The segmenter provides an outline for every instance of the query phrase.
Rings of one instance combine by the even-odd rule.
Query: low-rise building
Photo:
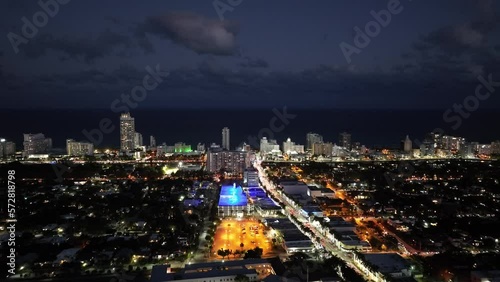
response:
[[[367,254],[354,254],[354,260],[359,267],[366,272],[370,273],[378,281],[387,281],[386,277],[387,278],[400,278],[411,277],[414,267],[405,259],[398,254],[394,253],[371,253]]]
[[[270,275],[276,275],[270,261],[263,259],[248,259],[244,260],[233,260],[229,261],[188,264],[182,269],[175,273],[171,273],[169,265],[157,265],[153,267],[150,282],[157,282],[176,281],[181,282],[218,282],[222,281],[229,282],[234,282],[238,276],[244,275],[251,281],[259,281]]]

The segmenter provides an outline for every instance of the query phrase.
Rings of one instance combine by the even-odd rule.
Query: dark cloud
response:
[[[262,59],[256,58],[258,59],[253,59],[249,57],[245,57],[244,60],[246,61],[239,63],[239,66],[247,68],[268,68],[269,66],[268,62]]]
[[[445,75],[448,81],[457,80],[499,71],[498,63],[498,57],[491,43],[495,33],[498,32],[498,20],[492,11],[494,11],[493,2],[488,0],[476,2],[479,14],[479,19],[439,28],[424,35],[420,36],[416,42],[414,42],[412,51],[404,53],[401,57],[405,62],[394,67],[394,71],[407,72],[412,72],[417,75],[424,76]]]
[[[401,66],[402,70],[387,72],[376,72],[357,68],[322,65],[316,68],[295,72],[265,72],[248,69],[233,71],[204,61],[196,68],[183,68],[170,70],[170,75],[141,103],[141,107],[220,107],[220,105],[238,107],[257,107],[286,104],[293,107],[348,108],[443,108],[451,106],[450,101],[457,102],[474,92],[477,79],[470,75],[457,80],[456,72],[450,75],[445,69],[435,69],[432,75],[414,72],[415,65],[409,64]],[[15,94],[4,106],[26,105],[26,101],[36,106],[45,107],[50,106],[52,100],[46,97],[57,97],[60,107],[106,107],[123,93],[129,93],[134,86],[142,85],[142,80],[147,73],[141,69],[125,65],[113,71],[87,70],[82,72],[37,76],[28,79],[12,76],[7,79],[0,80],[0,87],[5,90],[5,95]],[[499,107],[498,99],[492,98],[485,107]]]
[[[106,17],[106,20],[113,24],[118,25],[122,25],[125,23],[122,20],[116,17],[112,17],[112,16],[110,17]]]
[[[94,37],[81,37],[65,36],[59,37],[49,34],[41,34],[21,49],[28,58],[38,58],[44,56],[50,50],[62,53],[64,56],[59,57],[64,60],[68,58],[79,60],[81,60],[87,63],[92,63],[97,59],[112,55],[117,55],[116,50],[120,48],[125,49],[131,48],[134,44],[128,36],[107,30]]]
[[[97,59],[103,58],[109,56],[129,57],[136,51],[137,47],[146,53],[150,53],[154,52],[154,48],[150,42],[146,40],[136,40],[132,37],[121,33],[107,30],[100,33],[96,36],[79,37],[67,36],[56,36],[49,34],[41,34],[21,49],[26,57],[34,59],[47,55],[47,51],[53,51],[60,54],[58,56],[59,60],[64,61],[71,59],[88,63],[93,63]]]
[[[236,23],[228,21],[221,21],[217,19],[209,19],[197,14],[189,12],[170,12],[162,16],[151,17],[137,27],[136,34],[138,38],[144,39],[147,34],[153,34],[171,40],[176,43],[186,47],[200,54],[209,54],[225,56],[237,55],[236,38],[238,31]]]

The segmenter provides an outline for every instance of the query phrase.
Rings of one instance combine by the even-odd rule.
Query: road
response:
[[[352,254],[347,252],[343,251],[338,247],[329,239],[317,229],[314,226],[310,225],[308,220],[302,215],[300,211],[300,207],[297,206],[283,197],[281,193],[278,193],[274,184],[269,181],[266,174],[263,169],[259,160],[257,160],[254,165],[258,171],[260,180],[264,187],[263,187],[267,192],[272,194],[279,202],[283,203],[287,207],[285,210],[289,217],[291,213],[301,222],[307,225],[315,235],[310,237],[318,237],[321,245],[324,249],[341,259],[351,268],[361,275],[362,275],[365,280],[370,281],[374,281],[368,273],[363,272],[363,270],[357,267],[353,259]]]

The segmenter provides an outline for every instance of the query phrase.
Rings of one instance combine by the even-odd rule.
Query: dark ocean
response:
[[[325,141],[338,142],[339,132],[346,131],[351,133],[353,142],[357,141],[370,147],[390,146],[398,147],[402,139],[409,133],[411,139],[422,140],[425,133],[441,127],[448,135],[467,137],[467,140],[485,143],[500,139],[500,111],[478,111],[471,113],[470,117],[463,120],[462,124],[456,131],[452,127],[453,123],[444,123],[442,110],[413,111],[389,110],[321,110],[287,109],[288,114],[297,115],[281,128],[279,118],[272,136],[268,136],[270,131],[261,129],[270,128],[270,122],[275,115],[271,109],[263,110],[209,110],[149,109],[132,111],[131,115],[135,118],[136,131],[142,133],[145,145],[149,145],[149,135],[155,135],[158,144],[165,143],[172,145],[176,142],[183,142],[193,145],[194,149],[198,143],[221,143],[221,129],[228,126],[231,131],[231,146],[235,147],[242,142],[253,143],[259,133],[278,140],[279,144],[288,137],[300,144],[305,144],[306,133],[312,131],[323,135]],[[97,147],[119,147],[119,115],[109,110],[0,110],[0,137],[12,140],[16,143],[18,149],[22,148],[23,133],[42,133],[52,138],[54,147],[65,147],[65,139],[90,140],[81,131],[97,129],[102,118],[110,118],[115,129],[109,134],[103,134],[103,138]]]

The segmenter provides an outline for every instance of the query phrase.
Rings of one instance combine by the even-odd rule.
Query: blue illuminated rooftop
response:
[[[224,185],[223,187],[222,185],[219,201],[219,206],[246,206],[247,204],[247,198],[241,186],[228,185]]]

